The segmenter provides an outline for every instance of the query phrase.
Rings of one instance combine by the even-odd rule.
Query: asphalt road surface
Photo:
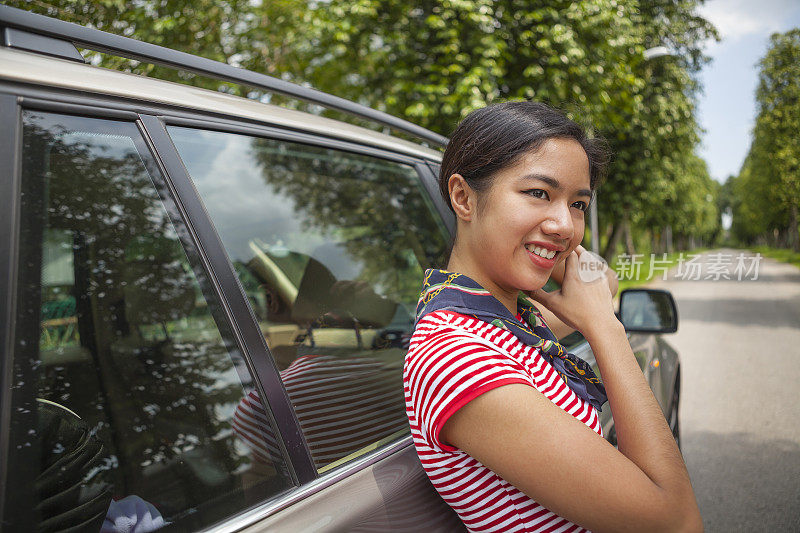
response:
[[[683,452],[707,531],[711,532],[754,531],[800,531],[800,336],[800,268],[765,258],[758,261],[758,276],[754,281],[753,254],[725,248],[701,254],[702,268],[671,270],[667,280],[658,280],[650,286],[671,290],[679,308],[679,330],[666,338],[680,353],[682,364],[682,387],[680,413]],[[742,252],[744,267],[750,267],[750,273],[734,270]],[[727,264],[729,281],[723,278],[721,264]]]

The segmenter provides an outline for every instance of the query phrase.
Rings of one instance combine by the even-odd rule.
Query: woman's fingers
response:
[[[577,276],[578,264],[578,253],[574,251],[569,254],[565,260],[565,272],[564,274],[565,280],[568,275]]]

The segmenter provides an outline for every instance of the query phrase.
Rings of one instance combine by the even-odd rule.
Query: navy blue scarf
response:
[[[545,324],[539,312],[521,294],[518,300],[518,311],[525,324],[516,319],[505,306],[487,290],[466,275],[440,270],[427,270],[420,299],[417,307],[415,326],[426,314],[440,310],[447,310],[470,316],[511,332],[524,344],[538,348],[541,354],[553,367],[575,394],[599,410],[607,400],[605,389],[601,381],[595,374],[588,363],[573,354],[568,353]]]

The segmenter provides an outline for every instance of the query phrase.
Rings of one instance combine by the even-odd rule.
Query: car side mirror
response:
[[[677,331],[678,323],[678,316],[677,307],[671,293],[667,291],[654,289],[626,289],[621,292],[618,315],[627,332],[666,333],[673,333]]]

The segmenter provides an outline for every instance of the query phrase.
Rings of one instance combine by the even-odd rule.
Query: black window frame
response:
[[[0,135],[0,355],[2,359],[0,370],[0,455],[0,472],[8,479],[12,474],[10,467],[16,473],[14,466],[8,464],[8,449],[10,433],[13,365],[13,342],[16,276],[16,265],[19,222],[17,213],[19,190],[19,171],[21,143],[21,110],[14,94],[0,93],[0,124],[4,125]],[[5,517],[6,489],[9,485],[3,478],[0,482],[0,520]]]
[[[412,166],[450,239],[454,236],[454,217],[440,196],[436,177],[430,166],[439,164],[438,158],[429,158],[337,137],[334,132],[328,136],[245,118],[230,118],[217,113],[104,95],[89,95],[66,89],[25,86],[0,80],[0,123],[10,125],[0,135],[0,175],[9,177],[0,181],[0,258],[0,302],[0,354],[4,358],[0,370],[0,472],[5,472],[0,484],[0,517],[4,516],[5,491],[10,473],[6,467],[10,414],[9,406],[14,335],[13,313],[15,300],[17,250],[22,109],[31,109],[105,119],[119,119],[135,122],[160,170],[171,200],[180,212],[182,219],[173,221],[187,231],[178,232],[197,252],[253,378],[258,392],[267,399],[295,486],[229,518],[245,526],[287,507],[413,444],[409,435],[323,474],[317,472],[292,405],[252,309],[219,237],[167,131],[168,126],[187,127],[294,142],[379,158]]]

